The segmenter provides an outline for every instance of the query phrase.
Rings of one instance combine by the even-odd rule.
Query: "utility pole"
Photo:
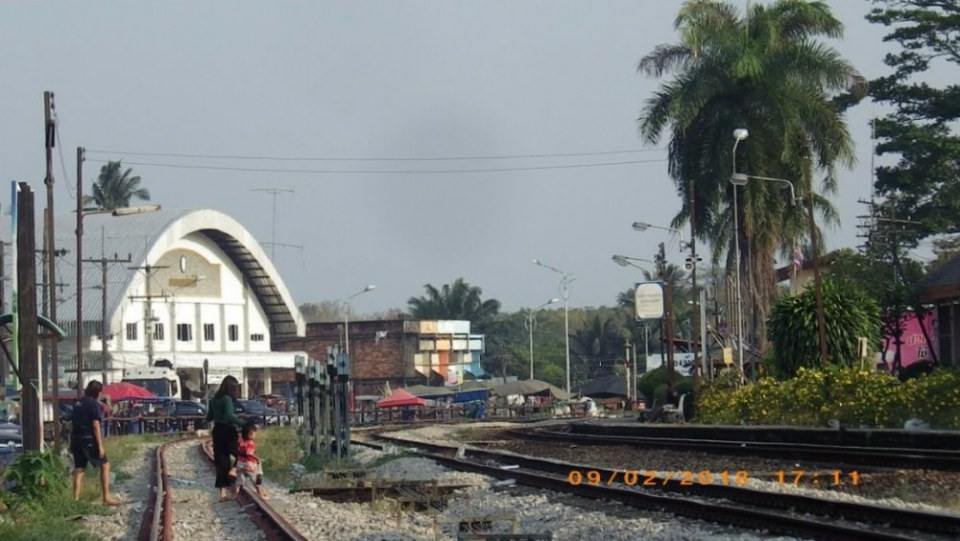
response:
[[[85,158],[85,151],[83,147],[77,147],[76,164],[76,226],[75,230],[76,238],[76,262],[75,266],[76,276],[76,325],[75,334],[77,373],[77,399],[81,397],[83,359],[83,315],[82,260],[83,212],[83,165]],[[56,382],[54,386],[55,402],[58,391]]]
[[[153,324],[155,320],[152,311],[152,299],[157,298],[167,299],[169,295],[163,294],[155,296],[151,294],[151,285],[152,273],[158,270],[170,268],[167,266],[154,266],[147,264],[141,267],[130,267],[131,270],[142,270],[145,274],[145,296],[131,296],[130,299],[141,299],[145,300],[144,315],[144,333],[146,341],[146,345],[148,361],[148,366],[152,368],[154,359],[153,336]]]
[[[696,253],[696,232],[695,191],[695,183],[692,176],[689,182],[689,189],[690,199],[689,203],[690,223],[690,237],[689,246],[690,252],[689,263],[691,275],[692,296],[698,304],[702,302],[698,292],[697,281],[697,271],[698,259]],[[690,342],[694,353],[694,359],[693,364],[694,368],[695,380],[698,373],[706,373],[706,368],[707,364],[706,353],[702,358],[698,353],[697,349]],[[701,338],[701,342],[704,342],[702,338],[705,333],[705,321],[700,317],[700,310],[694,308],[691,332],[691,338],[697,329],[700,330]],[[699,305],[695,308],[699,308],[703,305]],[[699,366],[700,370],[696,370]]]
[[[41,376],[38,355],[38,334],[36,294],[36,265],[35,260],[34,195],[28,183],[20,182],[18,186],[17,200],[17,253],[26,255],[17,259],[17,296],[18,322],[15,329],[17,336],[17,346],[21,379],[21,424],[24,451],[41,450],[43,441]]]
[[[101,307],[101,350],[102,382],[105,386],[107,382],[108,370],[113,367],[108,365],[108,348],[109,324],[107,320],[108,284],[107,278],[108,264],[117,263],[130,263],[132,259],[130,255],[122,259],[118,258],[115,253],[114,258],[108,258],[104,257],[92,259],[83,259],[81,262],[99,264],[101,268],[101,288],[102,292]]]
[[[270,257],[272,261],[274,259],[276,242],[276,214],[277,196],[283,193],[288,193],[293,194],[296,190],[283,188],[256,188],[251,191],[253,191],[269,193],[272,197],[272,224],[270,248]]]
[[[45,270],[51,284],[56,283],[54,219],[54,184],[52,151],[55,145],[56,131],[54,93],[50,91],[44,91],[45,154],[45,173],[46,203],[44,226],[44,232],[46,255],[46,266]],[[55,441],[59,442],[59,365],[58,342],[55,338],[49,342],[49,353],[53,392],[53,417]],[[57,324],[57,312],[56,291],[54,287],[49,287],[48,296],[49,307],[45,312],[52,323]]]
[[[672,398],[674,387],[674,361],[673,300],[673,288],[672,281],[666,276],[666,267],[665,245],[662,241],[659,245],[659,249],[656,260],[661,280],[665,281],[665,301],[664,324],[666,336],[664,338],[666,344],[667,366],[667,398],[668,402]]]

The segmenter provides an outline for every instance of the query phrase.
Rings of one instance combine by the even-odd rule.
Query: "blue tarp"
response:
[[[486,389],[474,389],[476,390],[463,391],[456,393],[453,397],[453,403],[462,403],[476,401],[483,401],[487,400],[490,391]]]

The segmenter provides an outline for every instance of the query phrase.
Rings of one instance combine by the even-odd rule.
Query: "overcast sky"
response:
[[[680,206],[660,151],[594,156],[461,161],[401,162],[193,160],[96,152],[92,149],[144,152],[345,158],[479,156],[617,151],[642,148],[635,122],[644,101],[660,83],[635,72],[637,61],[659,43],[677,40],[671,25],[681,0],[587,1],[510,1],[470,2],[196,2],[3,2],[0,6],[0,169],[4,180],[28,180],[41,190],[43,172],[42,91],[55,91],[68,181],[74,183],[76,146],[90,148],[84,176],[94,179],[103,160],[315,171],[510,168],[636,161],[645,163],[598,167],[498,172],[373,174],[252,172],[132,166],[159,203],[169,208],[215,207],[234,215],[263,242],[271,237],[271,198],[255,188],[289,188],[297,193],[278,195],[277,242],[303,245],[303,249],[277,248],[276,261],[297,303],[343,297],[373,282],[379,289],[355,300],[355,309],[365,312],[401,306],[427,282],[441,284],[462,276],[511,309],[540,303],[556,295],[557,276],[530,263],[535,256],[578,276],[570,294],[573,306],[610,304],[637,276],[611,263],[612,253],[651,257],[663,234],[630,230],[635,219],[666,225]],[[865,103],[849,113],[849,124],[857,145],[858,167],[842,173],[835,201],[843,225],[828,236],[829,249],[856,245],[857,199],[869,195],[869,119],[883,110]],[[868,79],[883,74],[884,28],[866,23],[867,0],[829,1],[848,28],[845,40],[834,44]],[[58,211],[74,206],[60,163],[56,165]],[[681,262],[674,241],[672,259]]]

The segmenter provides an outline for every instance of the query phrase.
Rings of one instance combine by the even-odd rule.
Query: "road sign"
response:
[[[637,283],[635,289],[635,309],[636,319],[640,320],[659,319],[664,318],[664,296],[663,285],[659,282],[644,282],[642,283]]]

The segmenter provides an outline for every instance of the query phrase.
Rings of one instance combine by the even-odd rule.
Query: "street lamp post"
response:
[[[733,202],[735,245],[735,271],[736,291],[737,313],[738,361],[737,365],[741,383],[745,382],[743,351],[743,325],[741,279],[741,255],[739,237],[739,223],[737,193],[737,187],[746,185],[747,179],[738,177],[736,170],[736,151],[740,142],[748,137],[749,133],[746,129],[738,129],[734,131],[734,141],[732,156],[732,171],[731,182],[733,186]]]
[[[729,181],[734,185],[734,208],[737,269],[737,300],[738,304],[739,338],[740,343],[739,352],[739,369],[743,380],[742,329],[742,302],[740,288],[740,257],[737,210],[736,186],[745,186],[750,180],[758,180],[785,184],[789,187],[791,206],[801,200],[797,197],[794,184],[789,180],[780,178],[738,173],[736,169],[736,150],[738,143],[748,137],[748,131],[744,129],[738,129],[734,131],[733,172]],[[813,210],[813,192],[811,188],[807,203],[815,281],[815,291],[817,306],[818,334],[821,362],[825,362],[827,357],[826,336],[826,330],[824,318],[823,303],[819,269],[817,265],[817,243]]]
[[[643,270],[647,270],[641,266],[633,262],[635,261],[656,264],[651,260],[643,258],[620,255],[613,255],[612,260],[621,267],[631,266]],[[634,346],[632,368],[633,372],[631,389],[634,402],[636,402],[638,398],[636,349]],[[645,365],[649,360],[649,340],[647,323],[642,323],[644,331],[644,337]]]
[[[569,286],[575,279],[574,275],[565,272],[555,267],[548,265],[537,259],[533,259],[532,262],[537,265],[545,268],[561,275],[561,279],[559,283],[559,289],[564,305],[565,335],[565,353],[566,357],[565,376],[565,391],[569,394],[571,390],[570,375],[570,353],[569,330]]]
[[[535,309],[530,310],[527,317],[527,325],[529,333],[529,345],[530,367],[530,374],[529,379],[534,380],[534,349],[533,330],[535,323],[535,312],[549,305],[560,302],[560,298],[553,298],[548,301],[540,305]]]
[[[345,298],[343,302],[345,303],[344,324],[345,353],[349,356],[350,351],[349,332],[349,322],[350,302],[353,298],[376,289],[376,285],[370,284],[363,289]]]
[[[83,209],[83,193],[82,166],[85,160],[85,151],[84,147],[77,147],[76,228],[76,342],[77,376],[77,398],[81,398],[83,387],[83,380],[82,376],[83,366],[83,305],[82,252],[83,218],[88,215],[99,214],[110,214],[115,217],[126,216],[159,211],[162,207],[158,204],[135,207],[126,207],[113,209],[91,208]],[[58,400],[59,390],[55,386],[54,391],[54,400]],[[106,340],[106,336],[102,336],[100,340]],[[145,333],[149,332],[145,328]],[[106,363],[106,358],[102,362]]]

